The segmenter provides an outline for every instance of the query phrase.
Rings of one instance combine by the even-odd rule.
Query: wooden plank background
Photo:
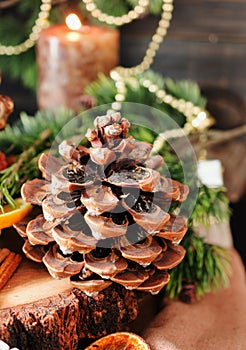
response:
[[[215,88],[215,94],[219,95],[221,88],[234,93],[239,97],[246,100],[246,0],[174,0],[174,9],[173,18],[165,40],[161,45],[154,62],[152,69],[174,79],[189,79],[197,81],[203,89],[209,87]],[[121,28],[121,44],[120,61],[123,66],[132,66],[140,62],[157,25],[159,17],[148,16],[140,20],[137,20]],[[32,114],[37,108],[34,94],[25,88],[18,82],[12,82],[5,75],[0,89],[1,93],[10,95],[15,101],[15,114],[18,115],[20,111],[24,110]],[[241,119],[241,115],[246,116],[245,110],[241,108],[242,102],[234,103],[241,112],[239,116],[234,114],[233,120]],[[231,104],[223,109],[230,110]],[[229,100],[226,94],[223,100]]]
[[[202,86],[213,86],[230,90],[246,98],[246,0],[174,0],[174,9],[172,21],[165,40],[162,44],[153,64],[152,68],[166,76],[176,79],[189,79],[196,80]],[[140,62],[143,56],[151,37],[154,32],[158,22],[156,17],[148,16],[148,17],[131,23],[121,28],[121,64],[128,66],[134,65]]]

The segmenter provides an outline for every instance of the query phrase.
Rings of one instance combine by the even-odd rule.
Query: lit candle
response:
[[[82,109],[81,102],[81,97],[84,93],[85,88],[93,81],[97,79],[98,73],[101,72],[108,75],[111,69],[118,65],[119,53],[119,34],[117,30],[105,27],[81,25],[79,19],[75,14],[71,14],[66,19],[67,25],[55,25],[43,30],[40,34],[37,44],[38,85],[37,90],[37,100],[39,109],[56,109],[62,106],[66,107],[78,112]]]

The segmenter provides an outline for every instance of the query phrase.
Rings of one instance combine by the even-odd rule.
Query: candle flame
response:
[[[72,13],[68,15],[65,20],[66,24],[67,25],[69,29],[74,30],[79,30],[82,26],[82,24],[79,18],[76,14]]]

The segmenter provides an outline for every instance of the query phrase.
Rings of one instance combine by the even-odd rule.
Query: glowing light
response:
[[[202,124],[203,126],[205,121],[207,118],[207,116],[205,112],[203,111],[202,110],[192,122],[193,127],[197,128],[201,126]]]
[[[74,31],[78,30],[82,28],[82,24],[79,18],[76,14],[72,13],[67,16],[65,20],[66,24],[70,30],[76,30]]]

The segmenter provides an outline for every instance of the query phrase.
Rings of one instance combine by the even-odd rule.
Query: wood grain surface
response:
[[[246,1],[242,0],[175,0],[173,18],[165,40],[162,44],[154,62],[153,69],[160,72],[165,76],[168,76],[174,79],[189,79],[196,80],[202,86],[214,86],[231,90],[246,98],[246,62],[245,58],[246,54]],[[138,63],[141,61],[150,39],[155,30],[158,21],[157,17],[151,16],[137,21],[121,28],[121,61],[123,65],[130,66]]]
[[[48,349],[57,350],[77,350],[79,342],[83,343],[120,330],[136,319],[141,300],[133,291],[127,290],[123,287],[118,285],[113,285],[94,296],[88,296],[78,289],[70,286],[69,279],[56,280],[51,277],[46,269],[42,264],[34,263],[23,256],[23,261],[12,277],[0,292],[0,338],[12,347],[16,347],[21,350],[44,350]],[[16,252],[21,253],[22,240],[13,229],[3,230],[0,240],[0,247],[6,247]]]

